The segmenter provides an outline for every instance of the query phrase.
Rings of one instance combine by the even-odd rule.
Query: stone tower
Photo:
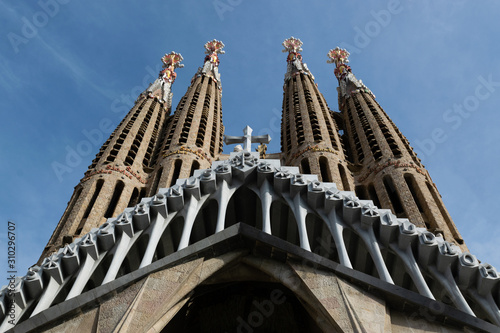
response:
[[[187,91],[180,101],[174,114],[168,118],[163,135],[163,140],[157,151],[158,159],[154,174],[154,179],[149,190],[149,195],[154,195],[159,188],[172,186],[178,178],[187,178],[193,174],[194,170],[208,168],[211,164],[222,152],[224,126],[222,122],[222,112],[221,99],[222,91],[220,77],[218,70],[219,62],[218,54],[223,54],[223,43],[214,39],[204,45],[206,52],[204,63],[193,77]]]
[[[456,244],[465,250],[465,244],[443,203],[440,195],[428,172],[421,163],[408,141],[377,102],[374,95],[362,82],[356,78],[347,64],[349,53],[345,50],[337,47],[328,52],[329,63],[334,63],[336,67],[334,72],[339,82],[338,94],[339,108],[343,116],[346,135],[350,149],[349,158],[353,166],[355,182],[355,192],[360,199],[372,200],[376,206],[390,209],[399,217],[406,217],[418,227],[423,227],[436,234],[442,234],[445,240]]]
[[[333,112],[329,108],[323,96],[318,89],[313,76],[304,62],[300,53],[302,42],[292,36],[283,42],[284,52],[288,52],[287,61],[287,71],[285,75],[281,132],[282,159],[286,165],[295,165],[300,167],[303,174],[318,174],[323,182],[335,182],[340,190],[353,190],[353,179],[348,168],[343,146]]]
[[[179,63],[184,59],[180,54],[172,52],[162,57],[163,67],[158,78],[138,97],[133,107],[103,145],[74,192],[63,215],[42,254],[41,258],[45,257],[50,253],[97,227],[127,207],[136,205],[146,193],[146,188],[152,167],[153,150],[157,146],[161,129],[171,110],[171,103],[172,97],[171,86],[176,77],[175,69],[184,66]]]

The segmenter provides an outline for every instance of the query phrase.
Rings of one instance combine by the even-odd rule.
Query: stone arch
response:
[[[295,217],[291,209],[283,200],[277,200],[272,203],[271,208],[271,229],[273,235],[298,246],[300,245],[297,222],[296,223]]]
[[[250,190],[246,185],[240,188],[232,195],[227,207],[225,219],[225,229],[237,223],[242,222],[252,226],[262,231],[262,206],[260,198],[256,195],[254,191]]]

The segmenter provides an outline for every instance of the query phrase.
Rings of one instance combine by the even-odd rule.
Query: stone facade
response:
[[[154,332],[187,331],[205,331],[237,329],[241,332],[284,330],[291,332],[450,332],[489,331],[500,323],[498,288],[499,275],[492,266],[479,262],[467,249],[430,177],[406,139],[377,102],[372,92],[350,72],[346,51],[338,48],[328,52],[339,83],[339,112],[331,111],[300,54],[302,42],[292,37],[282,43],[288,53],[284,85],[280,153],[266,154],[250,152],[251,128],[245,128],[245,151],[222,155],[224,135],[221,101],[221,82],[218,67],[223,44],[215,39],[205,44],[206,58],[171,116],[171,87],[183,56],[174,52],[162,57],[164,67],[156,81],[138,97],[136,103],[102,147],[75,190],[67,208],[41,256],[39,264],[17,281],[13,304],[22,317],[12,332]],[[0,330],[11,328],[4,309],[0,307],[3,322]],[[0,292],[0,306],[9,297]],[[263,145],[267,138],[254,138]]]

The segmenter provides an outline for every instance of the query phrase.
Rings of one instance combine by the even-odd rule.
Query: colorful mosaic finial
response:
[[[184,65],[180,63],[183,59],[182,55],[173,51],[168,54],[166,54],[160,59],[163,63],[163,69],[158,76],[168,82],[173,83],[176,77],[175,69],[184,67]]]
[[[226,52],[221,49],[223,49],[225,45],[220,41],[214,39],[211,41],[207,42],[204,46],[206,50],[204,53],[208,55],[205,58],[205,62],[210,61],[210,64],[211,63],[217,67],[219,64],[218,54],[223,54]]]
[[[206,50],[205,53],[206,54],[218,53],[223,54],[226,52],[222,50],[225,46],[222,42],[215,39],[214,39],[211,41],[207,42],[204,46]]]
[[[350,54],[347,50],[336,47],[335,49],[331,49],[328,53],[327,55],[329,59],[328,61],[327,59],[327,63],[334,63],[338,66],[339,63],[343,63],[346,64],[349,62],[348,58]]]
[[[165,68],[173,66],[176,68],[180,68],[184,67],[184,65],[179,63],[184,60],[183,59],[182,55],[173,51],[168,54],[166,54],[160,59],[163,63],[163,67]]]
[[[284,52],[291,52],[296,53],[302,51],[302,50],[301,46],[303,45],[302,41],[299,39],[295,38],[292,36],[284,41],[282,44],[284,47],[285,49],[281,51]]]
[[[327,54],[328,59],[326,63],[334,63],[336,67],[334,71],[335,75],[339,81],[339,85],[341,94],[347,98],[354,93],[357,93],[363,91],[370,94],[375,98],[375,95],[363,84],[361,80],[356,79],[350,68],[347,64],[349,62],[348,58],[350,54],[347,50],[336,47],[335,49],[331,49]]]
[[[292,36],[291,38],[285,39],[282,44],[285,49],[281,52],[288,52],[287,61],[287,71],[285,74],[285,81],[287,81],[294,75],[301,73],[311,76],[314,81],[314,77],[310,72],[305,63],[303,63],[302,56],[299,52],[303,50],[301,47],[303,44],[301,40]]]
[[[334,73],[339,80],[347,75],[347,73],[351,71],[351,67],[346,64],[349,62],[348,58],[350,54],[347,50],[336,47],[335,49],[331,49],[327,54],[328,58],[327,63],[334,63],[336,66]]]

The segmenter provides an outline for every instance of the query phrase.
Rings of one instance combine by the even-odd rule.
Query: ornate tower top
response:
[[[183,59],[182,55],[173,51],[168,54],[166,54],[160,59],[163,63],[163,70],[160,72],[159,77],[168,82],[173,83],[176,77],[175,69],[184,67],[184,65],[180,63]]]
[[[307,66],[307,64],[303,63],[301,54],[298,52],[303,51],[301,47],[303,44],[301,40],[296,38],[292,36],[284,41],[282,44],[285,49],[281,52],[288,52],[287,61],[287,71],[285,75],[285,81],[287,81],[294,75],[301,73],[308,75],[310,75],[314,80],[314,76],[310,72]]]
[[[222,50],[225,46],[222,42],[215,39],[214,39],[211,41],[207,42],[204,46],[206,50],[206,52],[205,53],[209,55],[212,54],[216,54],[218,53],[223,54],[226,52]]]
[[[327,55],[329,59],[326,63],[335,63],[336,67],[334,73],[339,80],[348,73],[352,69],[346,64],[350,61],[346,58],[348,58],[350,54],[347,50],[337,47],[329,51]]]
[[[334,73],[338,80],[339,80],[340,92],[342,96],[348,98],[353,92],[363,91],[371,94],[375,99],[375,95],[359,80],[352,74],[351,67],[346,64],[349,62],[348,58],[350,54],[347,50],[336,47],[335,49],[331,49],[327,54],[328,58],[327,63],[334,63],[336,66]]]
[[[180,63],[183,59],[182,55],[173,51],[168,54],[165,54],[161,59],[163,65],[158,77],[138,98],[138,100],[143,96],[157,97],[161,101],[166,102],[166,110],[170,109],[171,105],[171,86],[175,79],[177,75],[175,72],[175,69],[184,67],[184,65]]]
[[[217,83],[218,88],[221,89],[220,82],[220,75],[218,72],[218,67],[220,62],[219,59],[218,54],[223,54],[226,52],[222,50],[225,45],[220,41],[214,39],[208,42],[204,45],[205,51],[206,56],[205,56],[203,68],[202,68],[197,72],[196,76],[205,75],[212,77]]]
[[[292,36],[284,41],[282,44],[285,48],[282,52],[289,52],[297,53],[303,50],[301,47],[303,45],[302,41],[299,39],[295,38]]]

